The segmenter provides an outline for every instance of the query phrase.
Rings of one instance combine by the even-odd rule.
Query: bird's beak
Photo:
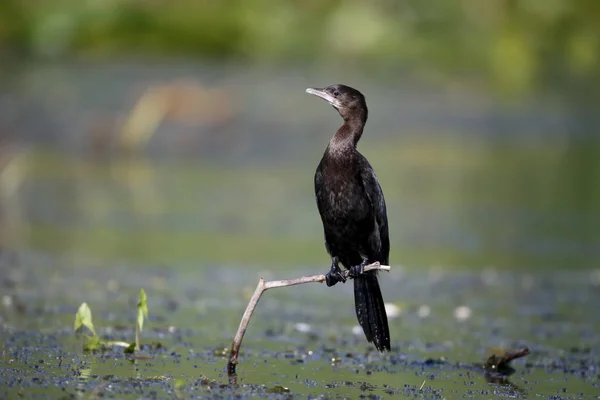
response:
[[[317,88],[307,88],[305,91],[310,94],[314,95],[323,99],[330,103],[333,106],[337,108],[341,106],[341,104],[338,99],[334,97],[325,91],[325,89]]]

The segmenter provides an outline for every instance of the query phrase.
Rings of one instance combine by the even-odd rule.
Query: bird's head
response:
[[[336,84],[323,88],[310,88],[306,89],[306,92],[321,98],[325,100],[337,110],[344,120],[359,118],[366,122],[368,112],[365,97],[356,89],[340,84]]]

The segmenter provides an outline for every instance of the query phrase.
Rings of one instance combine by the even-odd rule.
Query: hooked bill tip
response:
[[[333,106],[337,108],[337,107],[341,107],[341,105],[340,101],[327,92],[326,91],[325,89],[313,88],[306,88],[305,92],[318,97],[326,101]]]

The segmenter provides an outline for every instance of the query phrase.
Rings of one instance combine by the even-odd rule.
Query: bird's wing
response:
[[[314,184],[316,200],[317,205],[319,213],[323,220],[324,210],[323,178],[322,169],[322,163],[320,163],[316,171],[314,178]],[[327,235],[325,231],[325,246],[327,251],[331,256],[331,251],[330,246],[327,240]],[[326,229],[326,225],[324,221],[323,223],[324,229]]]
[[[322,214],[322,188],[323,184],[322,167],[321,163],[320,163],[317,168],[314,178],[314,185],[315,193],[317,204],[320,214]]]
[[[373,169],[367,160],[361,156],[359,161],[362,165],[360,169],[363,185],[374,212],[375,218],[379,231],[381,258],[380,263],[387,265],[389,261],[389,255],[390,247],[388,226],[387,211],[383,192]]]

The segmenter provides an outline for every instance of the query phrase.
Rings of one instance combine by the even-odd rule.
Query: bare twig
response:
[[[235,378],[239,352],[244,335],[257,304],[264,291],[271,289],[292,286],[309,283],[320,283],[325,282],[326,276],[322,274],[287,280],[278,280],[265,282],[263,278],[260,279],[254,293],[251,298],[243,315],[240,324],[233,341],[230,355],[227,367],[228,375]],[[377,270],[381,270],[390,271],[390,266],[380,265],[379,261],[364,267],[364,271]],[[342,271],[345,278],[349,278],[349,270]]]

